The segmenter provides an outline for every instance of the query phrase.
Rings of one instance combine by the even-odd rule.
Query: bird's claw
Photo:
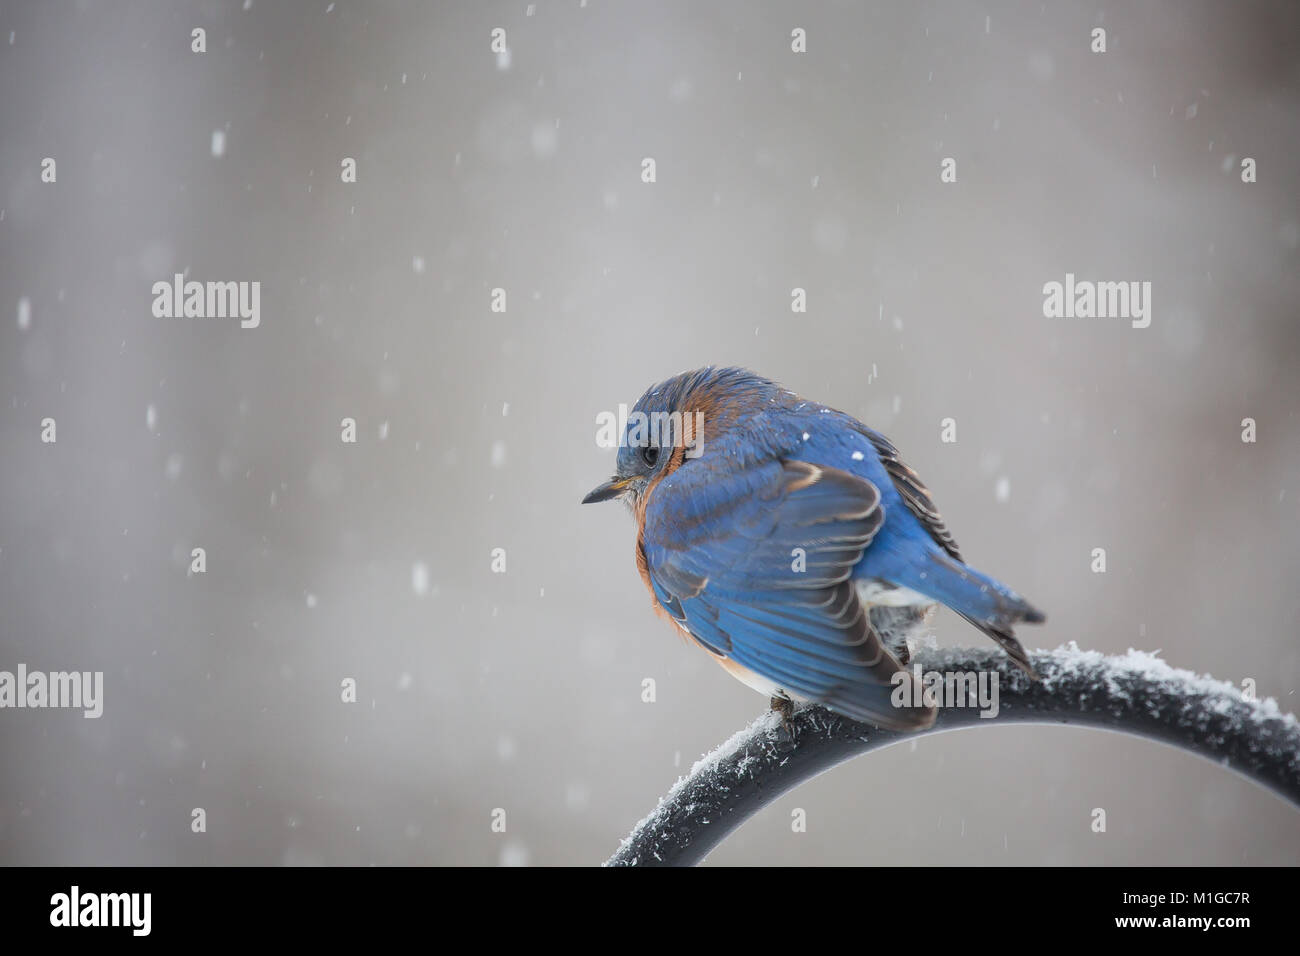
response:
[[[771,710],[781,714],[781,724],[792,740],[795,735],[791,719],[795,710],[793,701],[786,697],[772,696],[770,700]]]

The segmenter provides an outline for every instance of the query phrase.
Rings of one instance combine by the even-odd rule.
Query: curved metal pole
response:
[[[1233,685],[1174,668],[1150,654],[1134,651],[1118,658],[1070,647],[1030,654],[1041,679],[1033,682],[997,650],[929,649],[918,651],[911,662],[925,672],[987,672],[998,675],[999,708],[995,718],[981,718],[976,707],[942,708],[932,729],[904,734],[857,723],[819,706],[804,707],[791,718],[791,736],[776,714],[766,713],[699,762],[630,833],[606,866],[694,865],[757,811],[803,782],[853,757],[920,736],[988,724],[1055,723],[1105,729],[1166,743],[1218,763],[1271,790],[1300,807],[1300,721],[1279,709],[1273,700],[1247,700]]]

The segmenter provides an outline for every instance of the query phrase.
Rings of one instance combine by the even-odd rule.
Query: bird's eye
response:
[[[654,446],[647,446],[641,450],[641,456],[643,460],[648,467],[654,467],[657,461],[659,454],[659,449]]]

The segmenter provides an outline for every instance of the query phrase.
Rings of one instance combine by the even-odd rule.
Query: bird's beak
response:
[[[621,496],[626,491],[631,479],[629,478],[614,478],[596,487],[583,498],[581,503],[586,504],[600,502]]]

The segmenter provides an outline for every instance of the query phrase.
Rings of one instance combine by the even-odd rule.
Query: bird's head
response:
[[[674,437],[668,433],[673,421],[681,421],[680,411],[675,418],[662,393],[653,388],[644,395],[629,414],[620,438],[614,475],[585,496],[583,504],[622,498],[634,511],[652,482],[666,474],[680,463],[681,455],[674,455]]]
[[[623,498],[635,512],[649,488],[673,471],[701,455],[710,438],[734,418],[736,409],[747,403],[760,390],[776,386],[751,372],[737,368],[718,368],[711,366],[677,375],[648,389],[630,412],[619,443],[615,474],[584,497],[583,504]]]

